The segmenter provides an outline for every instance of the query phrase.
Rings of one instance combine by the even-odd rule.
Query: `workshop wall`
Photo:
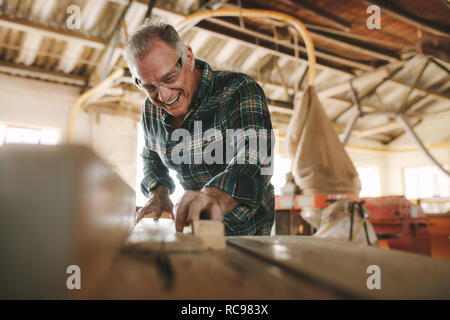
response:
[[[363,150],[347,149],[348,154],[356,167],[378,167],[380,175],[380,187],[382,196],[391,195],[400,195],[405,193],[404,179],[403,175],[404,169],[409,167],[428,166],[432,165],[428,158],[420,151],[406,152],[378,152],[367,150]],[[433,155],[440,163],[448,168],[450,167],[450,147],[434,148],[430,151]],[[415,145],[411,145],[410,148],[415,148]]]
[[[404,169],[408,167],[429,166],[433,165],[429,159],[420,151],[415,152],[399,153],[389,153],[386,161],[388,165],[386,173],[388,180],[383,182],[387,194],[396,195],[404,194],[406,190],[405,189],[403,175]],[[433,149],[429,152],[445,167],[450,169],[450,147],[442,148]]]
[[[79,88],[73,86],[53,83],[1,74],[0,79],[0,121],[8,124],[35,127],[48,127],[60,129],[61,140],[63,143],[67,132],[67,127],[72,109],[79,95]],[[88,114],[80,110],[77,117],[74,135],[74,142],[91,146],[134,190],[136,186],[136,171],[138,122],[134,119],[126,116],[94,113]],[[356,167],[378,167],[380,175],[380,181],[381,195],[396,195],[405,193],[403,178],[404,168],[417,166],[430,165],[429,160],[420,152],[377,152],[347,148],[349,155]],[[450,147],[432,149],[431,152],[441,164],[450,168]],[[435,144],[445,140],[448,133],[448,127],[443,123],[449,121],[446,115],[435,121],[443,122],[442,130],[433,130],[440,134],[434,141],[423,140],[426,145]],[[406,134],[393,143],[392,148],[404,149],[406,147],[415,148],[416,146]],[[430,137],[428,131],[432,130],[434,126],[420,125],[415,129],[420,137]],[[277,150],[281,155],[285,156],[283,136],[277,136],[278,146]],[[409,145],[404,144],[409,141]]]
[[[79,95],[79,88],[72,86],[41,81],[0,74],[0,122],[4,122],[8,124],[35,127],[48,127],[55,128],[60,130],[60,138],[63,143],[67,133],[68,123],[72,109]],[[87,113],[80,111],[77,117],[73,140],[76,143],[90,145],[91,139],[91,131],[90,118]]]
[[[92,133],[92,146],[95,152],[118,173],[125,182],[134,190],[136,186],[137,150],[137,135],[139,123],[134,119],[130,117],[100,113],[92,113],[91,119]]]
[[[381,195],[385,195],[389,194],[387,183],[389,181],[388,172],[388,165],[386,157],[386,153],[382,153],[378,152],[362,150],[352,149],[346,149],[347,152],[355,167],[359,168],[364,167],[377,167],[379,171],[380,179],[380,189]]]
[[[41,81],[0,74],[0,122],[8,124],[33,128],[54,128],[60,130],[60,143],[65,143],[70,115],[79,95],[79,88],[72,86]],[[74,143],[86,145],[93,148],[96,153],[102,157],[134,190],[136,185],[137,124],[136,119],[115,115],[93,113],[89,114],[80,110],[77,115],[73,139]]]

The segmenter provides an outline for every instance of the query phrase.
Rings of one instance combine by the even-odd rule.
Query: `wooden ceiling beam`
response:
[[[389,121],[388,123],[378,126],[365,129],[363,129],[355,130],[351,133],[358,137],[365,137],[374,135],[390,131],[397,129],[401,129],[403,127],[402,126],[399,122],[395,121]]]
[[[389,47],[400,47],[405,49],[405,46],[411,49],[415,49],[412,43],[405,42],[401,43],[390,40],[383,40],[367,36],[349,32],[345,32],[322,26],[312,24],[304,23],[305,27],[307,28],[309,32],[321,33],[322,35],[331,36],[336,36],[346,40],[345,41],[353,40],[367,44],[372,47],[374,46]]]
[[[435,65],[448,74],[450,74],[450,72],[448,68],[441,63],[434,58],[430,58],[430,59]]]
[[[22,65],[0,61],[0,72],[13,75],[32,78],[50,81],[52,82],[68,84],[78,86],[80,87],[84,85],[85,81],[85,78],[79,76],[67,74],[61,72],[53,71],[37,67]]]
[[[391,143],[396,140],[402,136],[407,132],[401,128],[399,128],[398,133],[394,134],[391,138],[390,140],[385,143],[387,145]],[[413,124],[410,126],[414,129],[420,124],[423,122],[423,119],[416,119],[414,124]]]
[[[438,92],[408,84],[392,78],[388,78],[390,74],[391,70],[396,69],[404,65],[406,61],[398,61],[385,66],[383,66],[373,71],[362,74],[358,76],[353,79],[354,84],[366,83],[370,83],[374,81],[384,81],[384,83],[391,83],[412,89],[418,92],[435,98],[440,99],[448,100],[450,97],[444,95]],[[341,94],[345,92],[350,90],[349,81],[344,81],[344,82],[323,90],[319,91],[318,94],[320,98],[326,98]]]
[[[74,32],[65,30],[60,30],[40,24],[34,23],[23,19],[4,17],[6,16],[0,16],[0,26],[10,28],[27,32],[33,31],[38,32],[48,37],[66,41],[76,41],[80,42],[80,44],[98,49],[102,49],[105,45],[103,39],[83,35],[79,33]]]
[[[448,29],[446,29],[442,26],[436,23],[429,21],[417,16],[415,16],[396,5],[394,1],[372,0],[369,1],[363,0],[365,3],[378,5],[384,11],[398,19],[408,23],[409,24],[426,31],[435,34],[448,36],[449,34]]]
[[[387,82],[393,83],[399,85],[415,90],[420,93],[439,99],[449,100],[450,98],[449,96],[446,96],[440,93],[427,89],[411,85],[412,84],[408,84],[395,79],[388,79]]]
[[[272,38],[270,40],[261,38],[258,38],[258,45],[255,41],[255,36],[215,24],[208,21],[203,21],[191,29],[202,31],[207,31],[216,36],[225,40],[231,40],[233,39],[250,48],[261,48],[273,56],[286,57],[294,61],[301,63],[307,63],[307,55],[303,52],[299,52],[299,56],[295,57],[295,49],[286,44],[283,45],[275,43]],[[327,54],[327,60],[318,56],[321,55],[316,50],[317,66],[352,75],[355,68],[359,69],[363,68],[367,70],[374,67],[367,65],[361,64],[357,62]],[[299,47],[300,51],[302,47]]]
[[[85,88],[89,87],[95,77],[99,78],[100,81],[103,81],[108,75],[116,61],[112,61],[114,56],[118,59],[118,55],[115,55],[116,49],[120,44],[120,40],[122,24],[125,19],[125,17],[131,6],[133,0],[129,0],[122,10],[119,18],[115,25],[113,30],[108,39],[104,42],[104,46],[97,60],[98,62],[90,72]]]
[[[384,81],[388,77],[389,77],[392,69],[396,69],[403,66],[404,62],[395,63],[381,67],[373,71],[362,74],[352,79],[354,85],[357,86],[363,85],[367,83],[371,83],[375,81]],[[350,90],[350,84],[348,80],[318,92],[319,98],[326,98],[341,94],[346,92]]]
[[[245,35],[258,38],[260,43],[263,40],[270,42],[274,44],[274,49],[278,49],[277,51],[285,52],[291,50],[295,53],[295,45],[286,41],[281,41],[271,36],[245,28],[243,28],[238,25],[215,18],[210,18],[206,20],[214,25],[211,26],[204,22],[199,23],[199,27],[214,31],[218,31],[226,35],[230,34],[234,34],[234,37],[241,38]],[[319,50],[316,47],[315,51],[316,57],[319,58],[348,67],[366,71],[373,70],[373,66],[367,63],[357,61]],[[298,50],[304,54],[306,54],[306,47],[299,45]],[[230,33],[231,30],[235,32]]]
[[[346,36],[338,35],[324,31],[316,30],[312,27],[308,27],[308,31],[312,37],[331,43],[335,45],[362,53],[375,58],[393,62],[401,59],[395,52],[374,47],[373,45],[364,42],[360,40],[354,40]],[[242,28],[238,25],[218,18],[210,18],[209,21],[242,31],[251,33],[256,36],[261,36],[269,38],[278,43],[286,44],[286,41],[280,41],[274,38],[260,32],[257,32],[249,28]]]
[[[414,44],[408,42],[403,39],[399,39],[400,43],[396,41],[375,38],[350,32],[350,30],[344,31],[321,25],[305,22],[303,23],[312,36],[313,35],[318,32],[319,36],[324,36],[333,38],[333,36],[337,36],[339,41],[343,40],[348,44],[354,46],[367,46],[367,50],[373,48],[373,52],[379,55],[379,58],[384,60],[395,61],[390,59],[398,58],[397,54],[388,50],[382,48],[389,47],[401,49],[409,48],[407,49],[415,50]],[[267,8],[251,1],[248,1],[252,4],[247,4],[245,8],[251,8],[267,10]],[[269,19],[265,19],[282,28],[283,23]],[[283,11],[284,13],[293,15],[292,12]],[[296,16],[295,17],[302,21],[302,17]],[[381,46],[381,48],[376,47]]]
[[[313,37],[333,44],[344,48],[357,51],[369,56],[379,59],[388,61],[393,62],[400,60],[400,56],[394,52],[374,47],[369,44],[356,40],[349,39],[348,37],[330,34],[324,32],[309,30],[309,32]]]
[[[288,2],[302,8],[308,12],[319,17],[331,25],[339,29],[347,32],[350,31],[351,23],[348,22],[333,14],[326,10],[319,7],[312,2],[308,2],[295,0],[293,1],[289,0]]]

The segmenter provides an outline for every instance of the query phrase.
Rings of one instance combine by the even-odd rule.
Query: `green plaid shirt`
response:
[[[169,114],[161,108],[157,107],[147,98],[143,107],[141,122],[145,137],[145,146],[142,154],[144,165],[144,177],[141,183],[141,189],[145,196],[160,184],[167,186],[172,194],[175,188],[173,181],[169,175],[168,168],[175,170],[183,189],[199,191],[206,187],[216,187],[229,194],[241,204],[225,215],[223,219],[226,235],[269,235],[274,221],[274,188],[270,182],[271,174],[262,174],[261,168],[270,168],[274,161],[260,157],[257,150],[249,143],[247,135],[242,135],[231,142],[224,143],[223,138],[227,136],[227,129],[241,129],[245,130],[253,129],[257,132],[268,132],[264,137],[267,143],[268,156],[272,155],[274,140],[270,115],[263,90],[254,80],[244,74],[225,71],[213,71],[206,62],[196,59],[196,68],[202,70],[202,78],[194,105],[179,128],[188,130],[192,138],[180,144],[180,140],[172,141],[175,128],[169,124]],[[223,162],[209,164],[203,159],[199,163],[198,159],[208,146],[219,142],[223,145]],[[173,156],[181,145],[188,148],[190,152],[185,159],[191,160],[181,163]],[[226,150],[231,144],[235,149],[234,157],[225,159]],[[204,133],[208,131],[215,133],[206,138]],[[245,156],[244,161],[238,161],[238,156]],[[249,161],[253,155],[258,161]]]

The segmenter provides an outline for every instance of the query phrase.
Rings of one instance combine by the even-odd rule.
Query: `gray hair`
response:
[[[162,19],[155,19],[153,20],[147,20],[141,25],[137,29],[133,34],[126,45],[124,55],[132,72],[134,72],[138,64],[148,53],[152,48],[154,40],[162,40],[177,51],[178,55],[184,57],[186,53],[184,43],[173,26]]]

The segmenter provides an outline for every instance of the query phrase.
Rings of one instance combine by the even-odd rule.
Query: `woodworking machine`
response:
[[[410,253],[365,246],[358,246],[345,241],[318,239],[306,236],[245,236],[225,237],[202,222],[194,226],[194,234],[174,232],[173,221],[163,219],[157,223],[146,219],[134,227],[135,203],[135,192],[110,168],[89,149],[81,146],[49,146],[5,145],[0,150],[0,299],[234,299],[386,299],[448,299],[450,295],[450,262]],[[369,284],[377,276],[379,288]],[[371,270],[379,270],[376,276]],[[81,272],[76,274],[77,266]]]

